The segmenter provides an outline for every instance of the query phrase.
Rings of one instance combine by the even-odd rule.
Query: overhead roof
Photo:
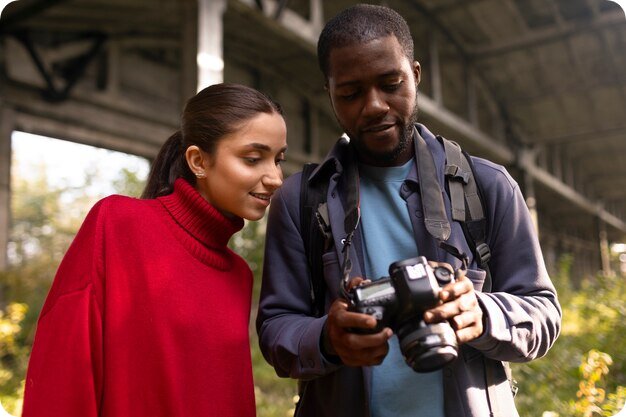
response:
[[[626,20],[620,6],[608,0],[389,0],[384,3],[400,12],[410,24],[416,43],[416,56],[423,68],[420,103],[423,121],[475,153],[527,173],[534,181],[538,205],[545,224],[553,231],[566,230],[580,236],[597,236],[598,218],[602,219],[612,240],[624,240],[626,232]],[[180,11],[185,0],[21,0],[9,5],[3,14],[0,33],[26,28],[61,31],[69,36],[97,32],[141,46],[160,44],[160,49],[145,50],[154,60],[176,68],[182,55],[180,44],[188,15]],[[289,12],[310,20],[320,4],[323,21],[354,2],[345,0],[293,0],[280,2],[244,0],[230,0],[224,19],[224,53],[226,58],[270,69],[284,79],[289,80],[322,104],[326,100],[322,79],[315,60],[315,34],[284,23]],[[268,19],[259,9],[259,4],[272,9],[277,19]],[[286,7],[278,14],[279,5]]]

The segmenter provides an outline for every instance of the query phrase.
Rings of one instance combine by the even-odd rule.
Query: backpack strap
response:
[[[310,298],[314,316],[321,317],[325,312],[325,297],[326,287],[323,275],[322,255],[332,242],[332,238],[326,202],[328,183],[324,180],[313,182],[308,181],[310,176],[318,165],[314,163],[308,163],[303,166],[300,193],[300,229],[310,273]]]
[[[487,236],[487,223],[485,215],[486,211],[480,185],[476,180],[475,171],[470,157],[457,143],[438,136],[439,140],[443,142],[446,158],[445,176],[449,188],[453,219],[461,224],[466,240],[473,252],[479,266],[487,272],[483,286],[483,292],[492,292],[492,279],[488,264],[491,256],[490,249],[486,242]],[[490,410],[490,417],[501,417],[504,412],[499,405],[496,390],[496,382],[495,367],[497,363],[502,364],[514,398],[518,390],[517,383],[513,378],[509,363],[504,361],[495,361],[483,358],[488,398]]]
[[[486,271],[486,277],[483,286],[483,292],[491,292],[492,280],[488,264],[491,256],[490,249],[486,242],[487,236],[487,222],[485,216],[484,200],[479,185],[476,181],[473,165],[469,155],[461,149],[457,143],[438,136],[443,143],[446,157],[445,177],[449,188],[453,219],[461,224],[466,240],[476,259],[479,266]]]

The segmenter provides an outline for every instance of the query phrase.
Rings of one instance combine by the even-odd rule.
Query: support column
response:
[[[441,76],[439,61],[439,52],[436,31],[431,31],[429,38],[429,50],[430,66],[431,88],[432,98],[438,106],[443,106],[443,98]]]
[[[532,177],[528,172],[524,171],[524,182],[525,200],[530,213],[533,224],[536,232],[539,237],[538,213],[536,201],[535,189],[534,185],[534,181]]]
[[[522,168],[524,185],[524,195],[527,206],[530,212],[531,218],[537,235],[539,236],[538,213],[536,202],[536,197],[535,193],[534,180],[532,176],[525,168]],[[519,154],[519,158],[522,163],[522,167],[533,165],[535,163],[536,155],[535,150],[529,149],[521,149]]]
[[[11,135],[14,129],[14,113],[12,109],[4,108],[0,99],[0,271],[7,269],[8,265],[8,259],[7,252],[10,228],[11,200],[10,174],[11,168]]]
[[[602,271],[603,275],[608,276],[612,276],[613,274],[610,263],[610,251],[607,234],[606,228],[606,224],[600,219],[598,219],[599,239],[599,244],[601,264]]]
[[[198,73],[198,82],[197,89],[198,91],[210,85],[223,82],[224,77],[223,72],[224,68],[223,49],[223,15],[226,9],[226,0],[198,0],[198,49],[197,53]]]
[[[475,79],[475,71],[473,67],[466,63],[466,78],[467,110],[468,120],[474,127],[479,127],[478,115],[477,96],[477,87]]]

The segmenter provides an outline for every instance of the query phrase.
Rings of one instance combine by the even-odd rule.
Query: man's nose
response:
[[[384,93],[376,89],[371,89],[366,95],[363,111],[363,115],[369,118],[374,118],[379,117],[387,113],[390,109],[385,97]]]

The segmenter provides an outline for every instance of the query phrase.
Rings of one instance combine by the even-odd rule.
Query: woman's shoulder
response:
[[[109,223],[115,223],[142,220],[149,216],[149,214],[158,203],[156,200],[142,199],[114,194],[101,199],[94,205],[87,216],[87,220]]]

